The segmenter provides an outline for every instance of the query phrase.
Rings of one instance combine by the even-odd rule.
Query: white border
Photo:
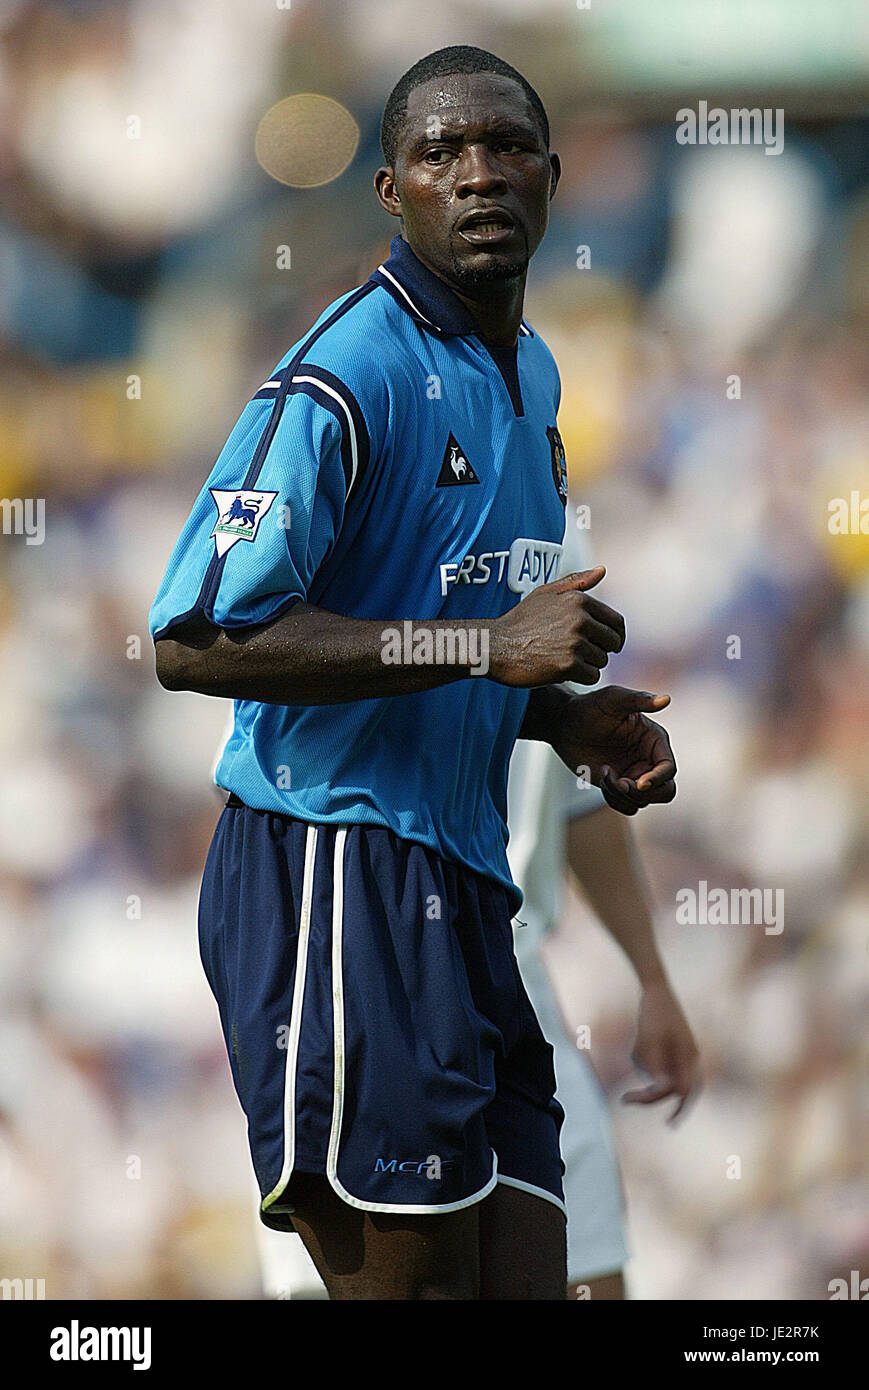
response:
[[[425,315],[412,300],[404,287],[386,268],[384,263],[378,266],[378,271],[395,286],[410,306],[413,312],[419,316],[422,320],[440,334],[443,330],[436,324]],[[521,320],[518,332],[519,336],[530,336],[530,331]]]
[[[356,1198],[343,1187],[337,1175],[337,1167],[340,1145],[345,1085],[345,1055],[342,936],[343,932],[343,862],[347,828],[342,826],[336,834],[334,864],[332,942],[332,975],[334,1054],[334,1080],[333,1113],[327,1159],[327,1177],[334,1190],[349,1205],[360,1210],[401,1214],[422,1214],[445,1213],[463,1209],[483,1199],[493,1190],[498,1180],[497,1157],[493,1151],[493,1174],[483,1189],[457,1202],[439,1205],[372,1203]]]
[[[330,385],[318,377],[303,375],[294,375],[292,382],[310,384],[314,385],[338,401],[342,408],[347,420],[351,445],[352,465],[352,474],[346,493],[346,499],[350,496],[356,479],[358,468],[358,444],[354,421],[349,406],[341,394]]]
[[[352,466],[352,473],[346,494],[348,499],[355,482],[358,469],[358,441],[354,421],[348,404],[337,390],[323,380],[318,377],[295,374],[292,379],[291,383],[298,382],[315,385],[339,402],[346,416],[351,446]],[[273,387],[277,390],[281,384],[281,380],[269,380],[257,389],[262,390]]]
[[[567,1218],[567,1207],[563,1201],[547,1190],[521,1180],[499,1174],[497,1179],[499,1183],[539,1196],[559,1208]]]
[[[261,1202],[261,1213],[266,1214],[283,1192],[293,1171],[295,1155],[295,1108],[296,1076],[307,965],[313,891],[313,880],[318,833],[318,826],[310,823],[307,830],[299,932],[292,1006],[287,1047],[284,1094],[284,1158],[281,1174],[275,1187]]]
[[[385,264],[381,264],[378,268],[379,272],[392,283],[401,294],[410,306],[413,312],[419,316],[423,321],[438,332],[442,331],[440,327],[427,317],[414,303],[405,289],[393,275],[385,268]]]

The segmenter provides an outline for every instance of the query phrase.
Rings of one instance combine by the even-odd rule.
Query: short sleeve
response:
[[[367,431],[355,398],[332,374],[303,366],[288,384],[278,373],[246,407],[193,506],[171,556],[148,621],[155,640],[196,615],[227,629],[272,621],[308,593],[309,585],[340,534],[346,504],[367,455]]]

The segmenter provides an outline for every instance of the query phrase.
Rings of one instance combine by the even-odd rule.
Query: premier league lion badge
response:
[[[218,519],[213,531],[218,555],[222,555],[239,540],[251,541],[255,539],[260,523],[269,510],[278,494],[274,492],[209,489],[218,510]]]

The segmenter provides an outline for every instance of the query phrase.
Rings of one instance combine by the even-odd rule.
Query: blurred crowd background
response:
[[[704,1053],[706,1089],[683,1123],[671,1130],[660,1111],[618,1104],[629,1084],[636,992],[628,967],[576,897],[548,950],[568,1024],[591,1023],[593,1061],[612,1099],[630,1212],[629,1291],[640,1299],[827,1298],[830,1278],[869,1275],[866,1034],[869,861],[866,854],[869,535],[830,532],[830,499],[869,498],[869,11],[849,1],[751,0],[563,3],[393,0],[0,0],[0,497],[45,498],[44,543],[5,533],[0,540],[0,1277],[45,1278],[47,1298],[259,1298],[249,1156],[214,1006],[198,962],[195,917],[200,872],[221,801],[208,776],[228,705],[159,689],[145,619],[173,541],[239,410],[328,301],[368,277],[397,230],[372,193],[381,107],[393,83],[416,58],[447,43],[478,43],[514,63],[540,90],[565,169],[548,236],[531,268],[526,316],[553,348],[564,380],[560,427],[570,468],[569,526],[589,518],[593,556],[609,568],[601,595],[627,615],[628,649],[609,666],[610,681],[672,693],[667,719],[681,767],[678,800],[634,821],[655,893],[659,939]],[[360,125],[359,149],[343,175],[321,186],[290,189],[267,176],[253,157],[257,122],[279,99],[303,91],[338,100]],[[782,108],[785,147],[678,145],[676,110],[708,105]],[[784,890],[784,927],[677,925],[675,894],[699,884]]]

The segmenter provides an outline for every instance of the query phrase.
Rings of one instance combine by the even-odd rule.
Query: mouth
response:
[[[465,240],[475,245],[489,245],[507,240],[516,232],[516,225],[511,215],[500,208],[475,210],[463,216],[457,224],[456,229]]]

